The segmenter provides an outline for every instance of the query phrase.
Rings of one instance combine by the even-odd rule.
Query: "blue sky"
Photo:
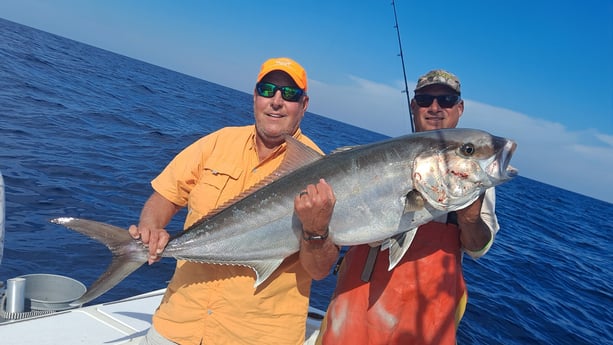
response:
[[[461,80],[466,107],[460,126],[486,129],[494,134],[515,139],[519,147],[512,162],[524,176],[613,203],[613,0],[560,1],[530,0],[506,1],[409,1],[397,0],[396,6],[410,91],[419,75],[436,68],[444,68],[458,75]],[[311,101],[309,111],[391,136],[406,134],[410,129],[401,64],[391,1],[275,1],[213,1],[109,0],[101,1],[57,0],[2,0],[0,4],[0,17],[236,89],[251,93],[259,65],[269,57],[290,56],[307,68]]]

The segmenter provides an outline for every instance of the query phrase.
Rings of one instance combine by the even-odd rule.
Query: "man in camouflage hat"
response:
[[[462,270],[462,257],[464,252],[477,259],[488,251],[499,228],[494,209],[494,189],[491,188],[471,205],[448,216],[443,216],[419,227],[409,249],[393,270],[389,271],[389,249],[381,250],[379,243],[351,247],[347,252],[339,269],[337,285],[317,340],[317,344],[370,344],[456,345],[456,331],[466,306],[467,292]],[[464,109],[459,80],[455,75],[443,70],[433,70],[419,78],[411,104],[416,131],[424,131],[456,127]]]
[[[430,71],[418,79],[417,85],[415,89],[415,95],[411,103],[414,124],[417,132],[445,128],[455,128],[464,109],[464,103],[461,97],[460,81],[455,75],[444,70],[438,70]]]

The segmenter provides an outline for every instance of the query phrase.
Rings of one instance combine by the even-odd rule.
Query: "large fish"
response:
[[[301,225],[294,214],[294,197],[308,185],[324,178],[333,189],[337,199],[330,225],[329,238],[339,246],[354,245],[384,241],[390,249],[391,269],[400,259],[410,245],[417,227],[451,211],[461,209],[472,203],[487,189],[511,179],[518,172],[508,164],[517,145],[511,140],[491,135],[487,132],[470,129],[445,129],[408,135],[366,145],[343,149],[326,156],[321,155],[291,137],[286,137],[287,153],[282,165],[268,178],[171,239],[161,256],[207,263],[249,266],[256,272],[256,286],[267,279],[286,257],[298,251],[301,234]],[[101,241],[112,251],[113,259],[107,270],[74,305],[84,304],[103,294],[147,261],[148,253],[144,245],[132,239],[126,230],[107,224],[77,218],[57,218],[52,221]]]

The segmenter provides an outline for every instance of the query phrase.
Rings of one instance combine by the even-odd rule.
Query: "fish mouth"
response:
[[[492,181],[498,181],[495,184],[512,179],[513,178],[518,175],[518,169],[510,165],[510,162],[516,148],[517,148],[517,144],[513,140],[507,139],[502,139],[504,140],[498,152],[494,157],[487,170],[487,173]]]
[[[518,169],[510,165],[510,161],[517,147],[517,143],[512,140],[508,139],[500,153],[501,169],[500,174],[503,180],[507,180],[512,178],[518,175]]]

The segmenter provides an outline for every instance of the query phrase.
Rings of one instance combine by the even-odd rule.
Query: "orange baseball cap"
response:
[[[269,59],[262,64],[261,69],[259,73],[257,78],[257,82],[260,82],[264,76],[273,71],[278,70],[282,71],[288,74],[294,81],[298,87],[306,91],[307,87],[307,78],[305,69],[299,64],[295,61],[289,58],[283,57],[273,58]]]

